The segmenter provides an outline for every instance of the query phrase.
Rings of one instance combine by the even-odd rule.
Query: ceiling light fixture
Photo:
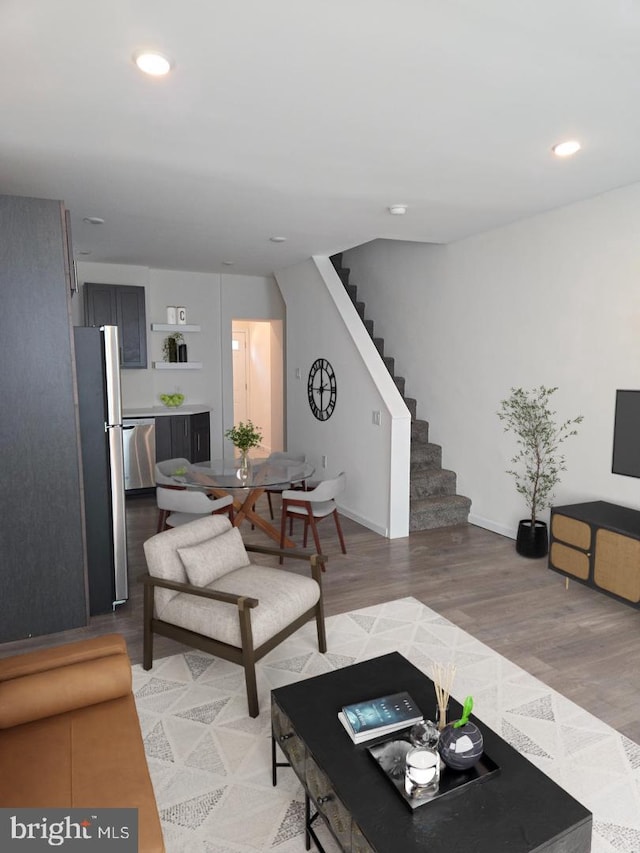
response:
[[[270,241],[276,243],[281,243],[286,242],[287,238],[283,236],[273,236],[269,238]]]
[[[557,144],[552,147],[552,152],[559,157],[566,157],[571,156],[581,149],[581,146],[579,142],[574,140],[571,140],[563,142]]]
[[[221,263],[226,266],[230,266],[234,265],[234,261],[229,260],[225,260]]]
[[[92,217],[84,217],[83,222],[94,225],[100,225],[105,223],[104,219],[100,217],[90,216]]]
[[[164,76],[171,70],[172,64],[168,58],[159,52],[151,51],[142,51],[134,55],[134,62],[141,71],[152,76]]]
[[[388,208],[390,215],[402,215],[406,214],[407,210],[407,206],[403,204],[394,204]]]

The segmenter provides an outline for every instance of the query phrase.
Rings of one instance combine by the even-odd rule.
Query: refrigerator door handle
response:
[[[124,455],[121,425],[112,425],[107,428],[111,464],[110,468],[111,486],[111,502],[113,526],[113,550],[115,593],[113,606],[124,603],[128,598],[127,544],[126,529],[124,476]]]

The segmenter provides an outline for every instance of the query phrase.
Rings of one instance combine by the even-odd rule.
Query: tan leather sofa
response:
[[[0,660],[0,807],[102,808],[119,807],[138,808],[139,853],[164,853],[165,849],[154,793],[148,770],[136,708],[131,688],[131,668],[124,638],[115,634],[24,654]]]

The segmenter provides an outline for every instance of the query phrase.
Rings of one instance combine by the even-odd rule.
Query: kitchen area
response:
[[[2,372],[0,386],[7,405],[0,423],[0,458],[8,485],[2,497],[3,527],[0,548],[4,568],[0,581],[0,643],[26,639],[85,626],[91,616],[127,602],[128,571],[118,556],[126,551],[126,516],[122,507],[145,490],[152,494],[155,459],[179,456],[203,460],[224,455],[224,429],[233,423],[231,328],[234,317],[284,320],[284,304],[274,278],[158,269],[128,264],[90,262],[74,257],[66,206],[58,200],[0,196],[0,226],[7,238],[0,280],[4,298],[2,329],[7,351],[12,353],[12,367]],[[105,386],[105,341],[91,334],[100,328],[96,323],[118,327],[117,364],[110,377],[119,379],[118,407],[108,410]],[[163,349],[167,336],[179,331],[186,346],[185,361],[165,361]],[[110,462],[114,447],[124,450],[128,432],[128,482],[124,482],[124,460]],[[182,322],[168,323],[167,307],[183,307]],[[81,328],[87,329],[86,357],[75,344]],[[162,396],[184,395],[181,407],[164,405]],[[79,372],[88,367],[84,393],[80,391]],[[85,285],[99,285],[91,295]]]

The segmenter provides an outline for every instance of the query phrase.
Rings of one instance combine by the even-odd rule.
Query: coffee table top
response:
[[[332,784],[336,793],[375,850],[385,853],[473,849],[474,853],[523,853],[531,851],[586,853],[591,849],[591,813],[486,725],[471,716],[483,733],[485,751],[501,768],[497,774],[470,786],[461,793],[441,798],[411,811],[366,750],[371,743],[353,745],[337,718],[337,713],[344,704],[405,690],[409,692],[427,718],[435,719],[435,695],[432,681],[396,651],[386,655],[274,690],[273,697]],[[461,706],[451,698],[450,720],[461,715]],[[573,831],[571,842],[565,837]]]

